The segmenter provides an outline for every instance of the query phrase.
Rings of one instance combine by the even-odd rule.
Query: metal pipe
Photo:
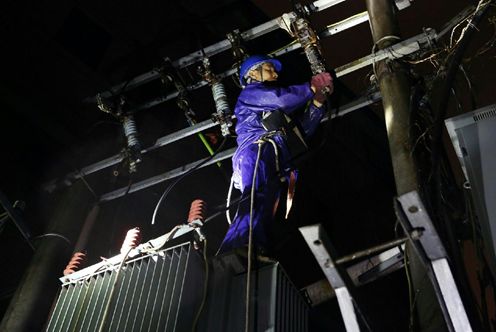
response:
[[[335,261],[336,264],[342,264],[356,260],[365,257],[372,255],[372,254],[392,248],[402,244],[408,240],[409,240],[409,237],[405,237],[397,239],[360,251],[354,253],[340,258]]]

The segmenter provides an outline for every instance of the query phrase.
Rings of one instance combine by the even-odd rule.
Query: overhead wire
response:
[[[196,165],[192,167],[183,174],[174,180],[164,191],[157,203],[154,210],[152,217],[151,224],[154,225],[155,223],[158,211],[162,203],[175,186],[183,179],[202,166],[207,163],[215,157],[222,149],[227,141],[227,137],[225,137],[215,152],[211,155]]]

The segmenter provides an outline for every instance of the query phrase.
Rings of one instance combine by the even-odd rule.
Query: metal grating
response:
[[[156,253],[147,255],[125,263],[116,283],[117,268],[112,267],[73,282],[63,285],[47,326],[46,331],[79,331],[83,332],[106,331],[189,331],[201,297],[201,287],[203,279],[203,272],[201,258],[193,251],[188,243],[180,246]],[[103,323],[104,311],[108,310],[107,317]]]
[[[308,332],[308,306],[306,302],[287,276],[279,263],[273,262],[260,267],[251,273],[254,283],[250,307],[251,332],[257,331],[270,332]],[[223,263],[221,257],[213,261],[213,268],[209,284],[209,293],[205,309],[199,323],[198,332],[221,332],[244,331],[245,315],[245,304],[246,272],[239,273],[230,269],[226,259]]]
[[[278,268],[277,271],[277,294],[275,323],[275,332],[306,332],[308,324],[308,306],[304,301],[299,292],[290,281],[285,274],[282,269]]]
[[[479,112],[473,115],[473,118],[475,122],[476,122],[490,118],[495,117],[496,117],[496,106],[493,105],[490,109],[485,111]]]

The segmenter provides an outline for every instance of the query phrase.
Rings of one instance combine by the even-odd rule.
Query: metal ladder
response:
[[[448,263],[446,251],[417,192],[413,191],[396,198],[396,206],[399,211],[399,220],[413,248],[426,268],[429,277],[434,287],[435,292],[449,331],[462,332],[471,332],[472,329]],[[323,228],[320,224],[302,227],[300,231],[323,271],[328,281],[334,290],[337,298],[341,314],[347,331],[352,332],[364,330],[371,331],[371,328],[365,316],[360,310],[355,299],[352,282],[347,272],[339,266],[339,260],[337,254]]]

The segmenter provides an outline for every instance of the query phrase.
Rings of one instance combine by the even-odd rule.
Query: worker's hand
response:
[[[314,97],[314,101],[321,105],[326,101],[327,95],[333,93],[333,83],[331,75],[327,72],[323,72],[313,76],[311,80],[311,88],[315,93]]]

